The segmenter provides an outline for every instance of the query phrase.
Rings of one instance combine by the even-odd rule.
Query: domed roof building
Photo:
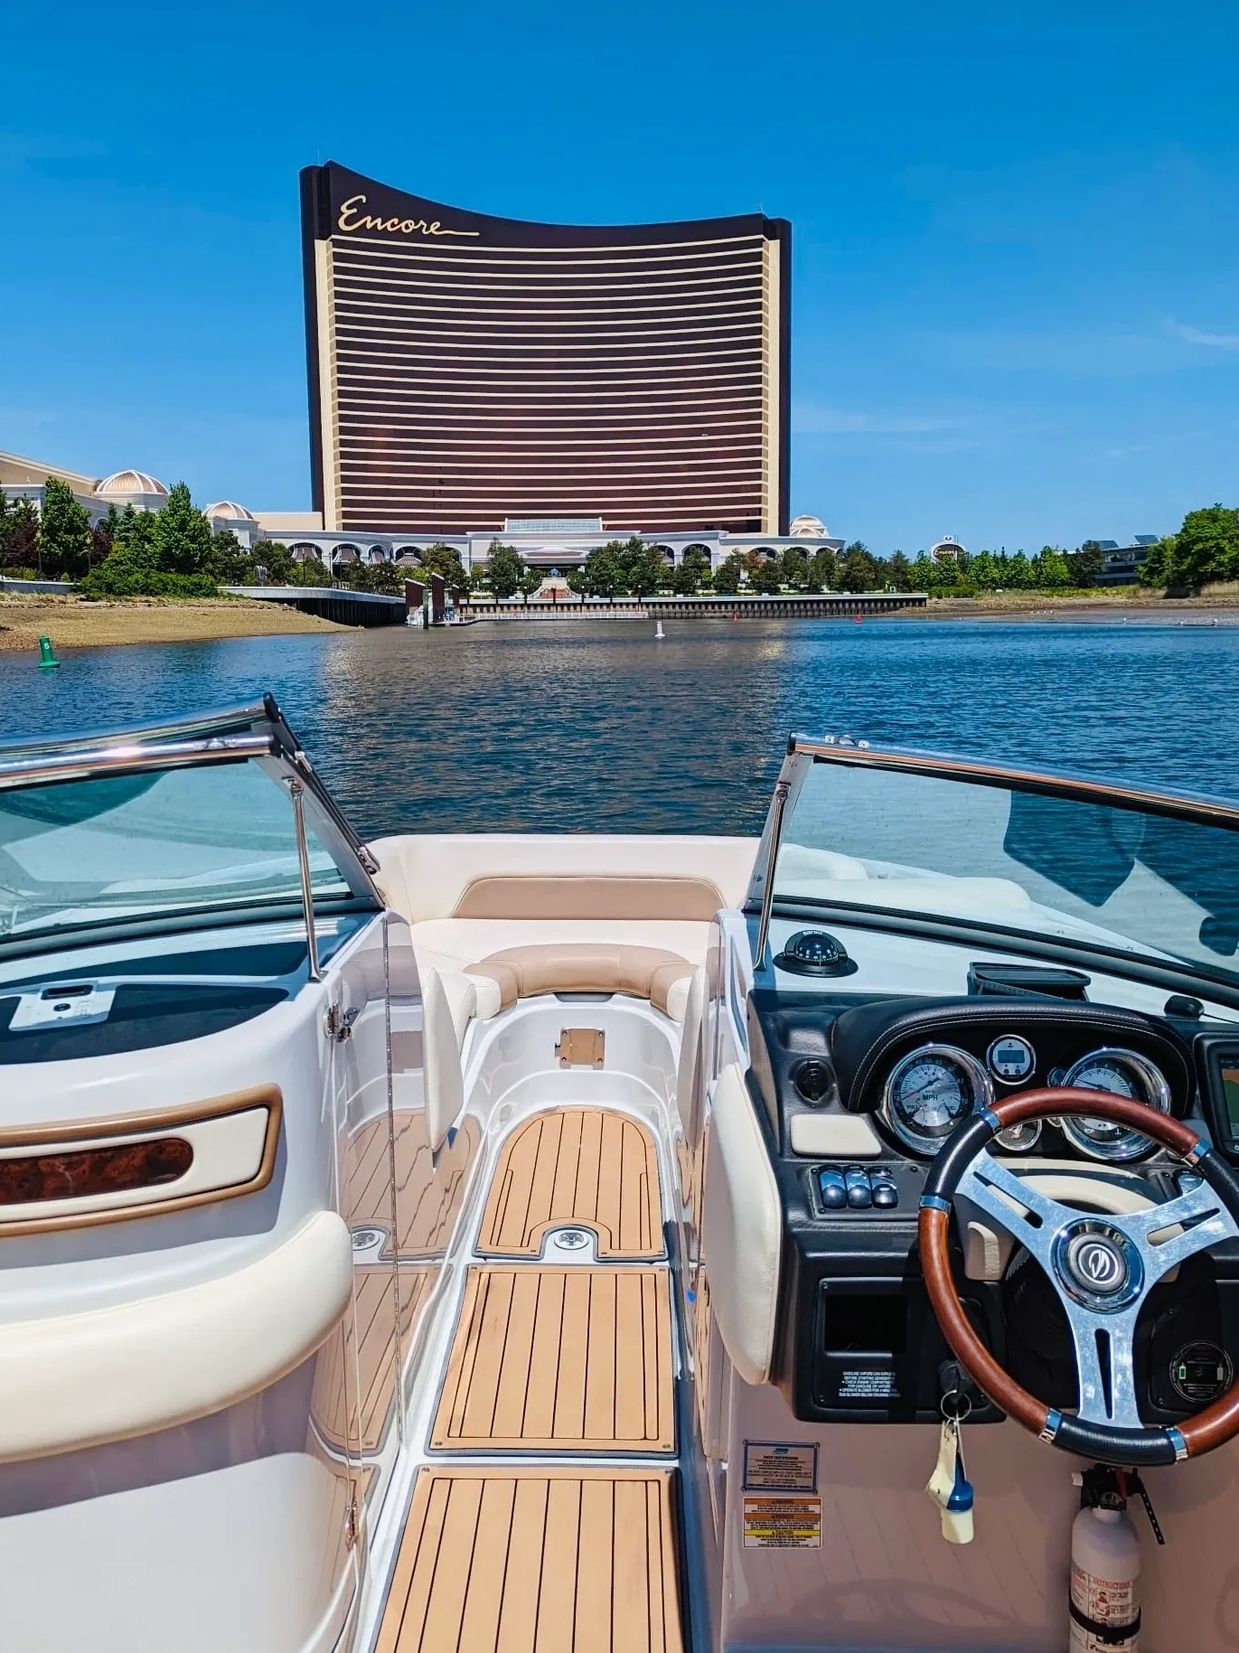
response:
[[[788,531],[789,536],[796,537],[829,538],[829,532],[821,518],[807,514],[797,515],[791,522]]]
[[[149,474],[133,468],[116,471],[98,482],[94,490],[97,495],[112,498],[134,498],[156,496],[167,497],[168,489],[161,481]]]
[[[209,519],[217,518],[232,521],[256,522],[254,514],[245,507],[232,500],[221,500],[205,507],[203,513]]]

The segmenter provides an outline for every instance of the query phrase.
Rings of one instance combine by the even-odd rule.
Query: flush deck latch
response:
[[[562,1030],[554,1051],[561,1067],[583,1065],[599,1069],[603,1068],[605,1059],[605,1034],[603,1030],[584,1028],[568,1028]]]

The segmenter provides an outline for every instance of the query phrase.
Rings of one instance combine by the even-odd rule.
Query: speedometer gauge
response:
[[[1170,1112],[1170,1092],[1166,1081],[1158,1067],[1134,1051],[1107,1048],[1095,1051],[1075,1063],[1064,1076],[1063,1083],[1066,1087],[1098,1090],[1141,1101],[1163,1113]],[[1094,1158],[1115,1162],[1131,1160],[1149,1151],[1154,1144],[1140,1132],[1099,1119],[1077,1116],[1064,1116],[1059,1122],[1064,1133],[1077,1148]]]
[[[966,1051],[946,1045],[926,1045],[914,1050],[900,1060],[891,1071],[885,1085],[880,1111],[888,1127],[906,1144],[919,1153],[933,1154],[960,1121],[992,1100],[992,1088],[984,1066]]]

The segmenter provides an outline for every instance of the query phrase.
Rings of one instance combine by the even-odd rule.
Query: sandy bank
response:
[[[283,634],[348,632],[354,630],[276,603],[223,598],[186,601],[151,598],[108,602],[88,602],[76,597],[0,595],[0,651],[36,651],[39,635],[49,635],[56,650],[144,643],[162,643]]]

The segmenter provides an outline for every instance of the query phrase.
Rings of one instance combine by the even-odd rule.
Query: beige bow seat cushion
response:
[[[582,942],[516,946],[499,951],[467,967],[467,974],[497,986],[501,1008],[507,1008],[523,998],[560,993],[597,993],[620,994],[648,1000],[654,1007],[678,1020],[682,1020],[694,967],[686,958],[664,949],[631,944]]]

